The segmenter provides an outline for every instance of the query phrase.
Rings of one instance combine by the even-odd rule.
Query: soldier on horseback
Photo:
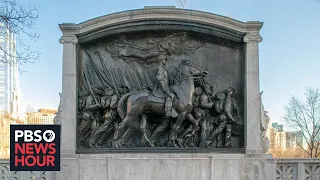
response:
[[[164,115],[168,118],[172,116],[172,103],[174,99],[175,96],[173,92],[170,90],[169,85],[169,81],[168,72],[165,66],[166,64],[167,59],[165,55],[159,55],[158,59],[160,62],[159,66],[157,68],[156,74],[156,78],[162,91],[166,94],[165,109],[166,114]]]

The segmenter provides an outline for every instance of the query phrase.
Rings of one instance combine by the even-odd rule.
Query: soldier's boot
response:
[[[171,98],[170,97],[166,97],[165,108],[165,116],[166,118],[170,118],[172,114],[171,115],[172,105]]]
[[[89,142],[88,143],[90,148],[95,148],[96,147],[96,143],[94,139],[89,139]]]
[[[217,139],[217,148],[222,148],[223,146],[223,133],[219,133],[221,134],[218,134]]]
[[[227,124],[225,130],[226,128],[225,143],[225,148],[231,148],[232,146],[231,147],[231,142],[232,128],[232,124]]]

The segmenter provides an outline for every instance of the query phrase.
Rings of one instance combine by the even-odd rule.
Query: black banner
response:
[[[60,171],[60,125],[10,125],[10,170],[13,171]]]

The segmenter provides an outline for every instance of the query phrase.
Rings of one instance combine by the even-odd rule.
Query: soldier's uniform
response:
[[[217,93],[217,100],[215,104],[215,108],[216,110],[220,115],[217,116],[217,120],[216,122],[218,126],[214,131],[209,137],[210,140],[213,140],[216,136],[217,138],[217,147],[222,147],[223,145],[223,136],[224,138],[224,146],[227,148],[231,147],[231,143],[232,125],[236,120],[233,116],[233,111],[235,110],[235,106],[232,95],[230,94],[231,90],[233,94],[234,90],[234,89],[230,88],[229,87],[227,91]],[[223,131],[225,131],[225,135],[224,133]]]
[[[113,96],[104,96],[101,100],[104,105],[105,113],[103,117],[103,123],[94,133],[89,142],[89,144],[92,148],[96,143],[101,144],[107,135],[111,135],[110,134],[114,129],[112,126],[113,122],[116,120],[117,114],[117,110],[118,96],[115,94],[111,95]]]
[[[169,87],[169,81],[168,72],[164,65],[162,64],[160,64],[157,69],[156,74],[156,78],[158,82],[160,87],[167,96],[166,97],[165,107],[166,117],[171,117],[172,104],[173,98],[172,100],[173,96],[174,96]]]
[[[100,101],[100,96],[96,95],[94,96],[92,94],[87,97],[86,97],[85,101],[83,105],[85,104],[85,107],[83,108],[84,112],[83,113],[82,120],[79,127],[80,133],[83,135],[85,135],[82,140],[84,140],[88,137],[93,135],[93,133],[97,130],[99,126],[99,121],[100,119],[99,114],[100,116],[99,108],[100,104],[97,104],[95,100],[96,97],[96,99],[99,103]]]
[[[211,102],[211,97],[209,96],[204,91],[200,97],[200,108],[202,109],[198,109],[201,111],[203,117],[204,117],[201,124],[201,133],[200,142],[200,146],[203,147],[207,146],[206,141],[209,129],[210,129],[210,125],[209,123],[210,121],[211,123],[210,118],[212,118],[210,115],[209,110],[214,106],[214,102]],[[209,87],[204,87],[207,88]]]

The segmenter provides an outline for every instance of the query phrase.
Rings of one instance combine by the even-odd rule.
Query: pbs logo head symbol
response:
[[[55,133],[51,130],[47,130],[43,133],[43,137],[44,141],[49,142],[51,142],[55,140]]]

